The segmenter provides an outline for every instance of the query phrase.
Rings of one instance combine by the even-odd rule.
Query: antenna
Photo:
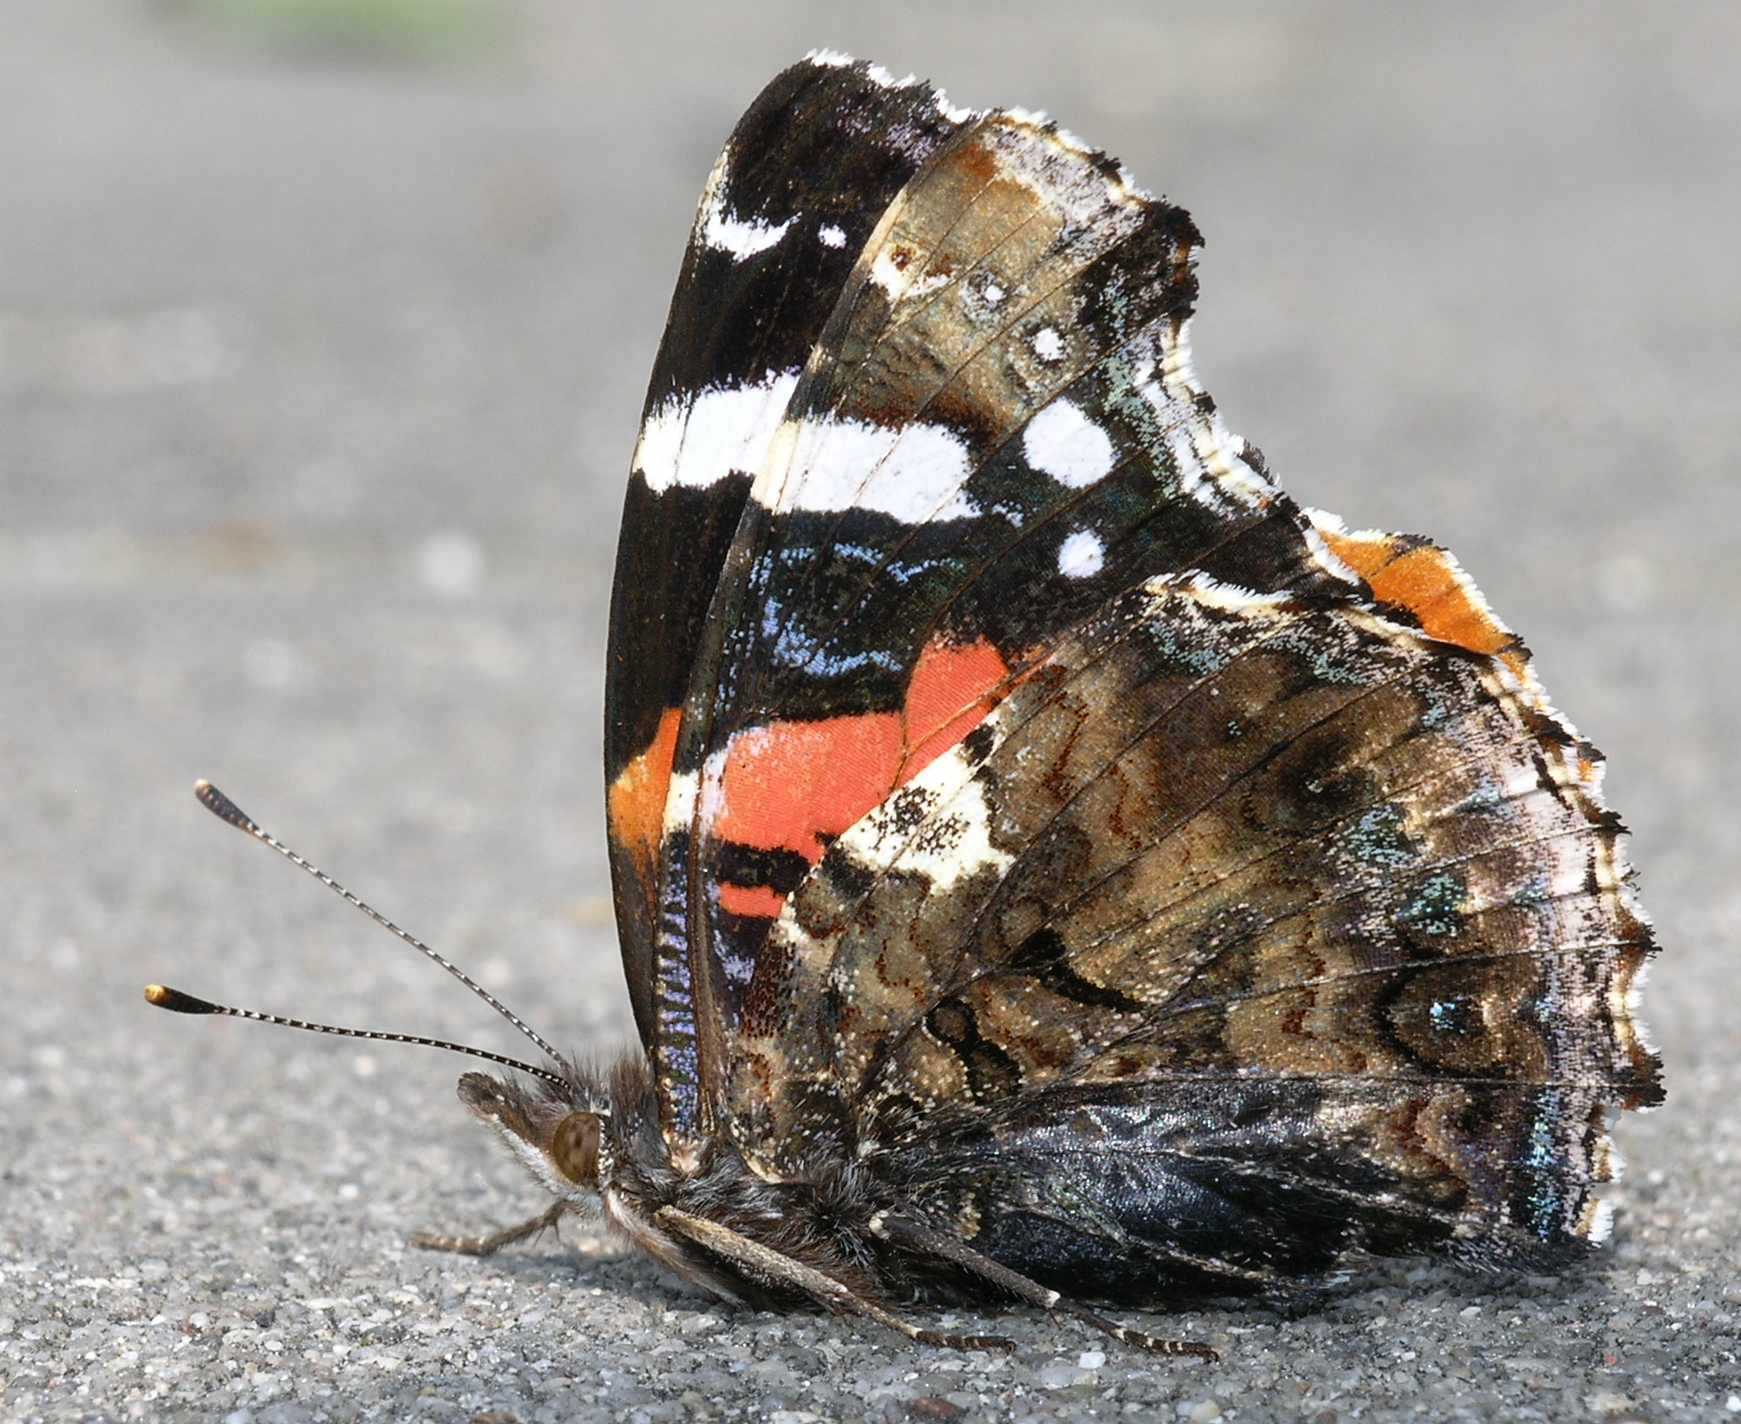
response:
[[[540,1078],[559,1088],[567,1087],[563,1079],[549,1070],[506,1056],[449,1041],[416,1035],[332,1026],[268,1013],[216,1004],[160,984],[150,984],[144,991],[146,1000],[154,1006],[178,1013],[228,1016],[328,1035],[426,1046],[448,1050],[485,1060]]]
[[[458,980],[535,1044],[553,1062],[563,1062],[554,1047],[491,993],[441,954],[391,921],[310,862],[265,831],[220,790],[203,778],[194,785],[197,800],[218,818],[274,850]],[[147,989],[147,997],[152,1003],[189,1013],[228,1013],[243,1017],[267,1019],[271,1016],[221,1008],[193,998],[190,1002],[202,1007],[183,1007],[174,1003],[162,1003]],[[319,1031],[369,1036],[359,1031],[323,1029]],[[320,1028],[290,1020],[274,1020],[296,1027]],[[431,1040],[404,1039],[396,1035],[384,1035],[397,1041],[435,1042]],[[457,1049],[481,1057],[495,1057],[472,1049]],[[562,1081],[546,1071],[539,1075],[557,1083]],[[526,1067],[506,1058],[498,1060],[516,1067]],[[456,1048],[453,1044],[437,1043],[442,1047]],[[163,990],[169,996],[177,991]]]

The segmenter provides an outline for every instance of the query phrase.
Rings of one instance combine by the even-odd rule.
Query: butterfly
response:
[[[930,85],[822,51],[776,76],[742,118],[706,182],[651,381],[628,484],[610,616],[605,741],[609,849],[621,946],[640,1047],[604,1075],[555,1053],[517,1078],[465,1074],[459,1095],[555,1197],[533,1220],[485,1238],[421,1237],[422,1244],[483,1253],[590,1209],[667,1267],[732,1301],[821,1307],[943,1346],[1007,1345],[915,1324],[909,1304],[1025,1302],[1161,1353],[1214,1353],[1116,1324],[1083,1300],[1166,1307],[1204,1296],[1269,1294],[1373,1256],[1436,1254],[1477,1270],[1560,1266],[1607,1234],[1612,1113],[1661,1101],[1660,1064],[1637,1022],[1636,991],[1655,942],[1632,892],[1621,823],[1601,800],[1602,757],[1550,706],[1521,644],[1446,551],[1422,537],[1358,531],[1288,498],[1195,379],[1188,342],[1199,235],[1190,217],[1039,114],[959,109]],[[214,811],[277,846],[217,791],[203,788]],[[226,1011],[154,985],[163,1007]]]

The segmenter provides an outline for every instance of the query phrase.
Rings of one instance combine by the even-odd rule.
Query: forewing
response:
[[[1195,294],[1193,225],[1183,211],[1137,192],[1113,162],[1031,115],[1002,111],[977,117],[939,147],[877,217],[770,441],[718,581],[675,739],[660,878],[658,1032],[668,1131],[693,1134],[720,1097],[746,1004],[780,977],[762,955],[769,925],[832,840],[970,732],[1077,622],[1141,578],[1188,568],[1239,574],[1260,589],[1342,593],[1357,580],[1318,556],[1303,517],[1265,478],[1258,455],[1226,431],[1191,372],[1184,330]]]
[[[1157,579],[1122,595],[1069,636],[963,742],[839,838],[790,900],[767,946],[768,992],[753,999],[730,1102],[740,1141],[770,1173],[801,1172],[806,1143],[821,1139],[891,1177],[1003,1260],[1084,1273],[1147,1259],[1161,1280],[1198,1276],[1226,1285],[1323,1264],[1344,1250],[1444,1248],[1476,1262],[1546,1259],[1602,1232],[1594,1185],[1611,1176],[1610,1111],[1659,1100],[1658,1066],[1633,1015],[1632,991],[1652,941],[1630,893],[1619,822],[1599,801],[1600,756],[1552,714],[1522,651],[1443,552],[1424,542],[1346,533],[1321,516],[1315,528],[1391,594],[1385,606],[1253,592],[1199,574]]]
[[[641,1038],[652,1049],[657,1037],[653,985],[658,856],[681,705],[701,652],[701,631],[756,470],[860,250],[888,203],[932,153],[961,128],[966,116],[948,111],[924,85],[896,85],[870,65],[837,63],[826,56],[794,66],[773,80],[740,121],[707,182],[685,256],[650,385],[626,496],[611,610],[606,693],[606,775],[612,868],[625,968]]]

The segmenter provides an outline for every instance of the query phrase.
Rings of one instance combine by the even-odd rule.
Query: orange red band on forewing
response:
[[[982,640],[961,647],[935,641],[922,650],[909,684],[902,711],[905,753],[895,781],[886,790],[908,781],[974,729],[1009,690],[1011,667],[991,642]]]
[[[815,865],[830,842],[979,724],[1005,692],[1011,669],[992,644],[984,640],[963,646],[934,641],[920,652],[901,709],[805,721],[774,721],[737,734],[727,754],[720,790],[722,810],[709,833],[754,849],[793,851]],[[785,895],[768,887],[723,883],[717,888],[721,908],[738,915],[769,917],[779,914]]]
[[[644,877],[651,882],[658,859],[665,807],[672,772],[681,717],[680,709],[670,708],[663,712],[652,740],[619,774],[607,793],[607,813],[610,833],[614,841],[628,850],[641,865]]]
[[[920,652],[900,709],[802,721],[774,721],[737,733],[726,756],[719,790],[721,811],[708,833],[757,850],[792,850],[814,865],[832,840],[978,726],[1007,690],[1011,667],[988,640],[963,645],[934,640]],[[619,773],[607,796],[612,839],[630,851],[651,881],[657,868],[681,714],[675,707],[664,711],[651,742]],[[727,883],[718,886],[719,904],[731,914],[770,918],[779,914],[785,895],[767,886]]]

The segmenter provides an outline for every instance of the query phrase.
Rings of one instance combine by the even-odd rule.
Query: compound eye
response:
[[[596,1189],[598,1185],[598,1163],[600,1132],[599,1118],[593,1113],[576,1112],[568,1115],[557,1125],[551,1141],[550,1156],[558,1171],[577,1186]]]

